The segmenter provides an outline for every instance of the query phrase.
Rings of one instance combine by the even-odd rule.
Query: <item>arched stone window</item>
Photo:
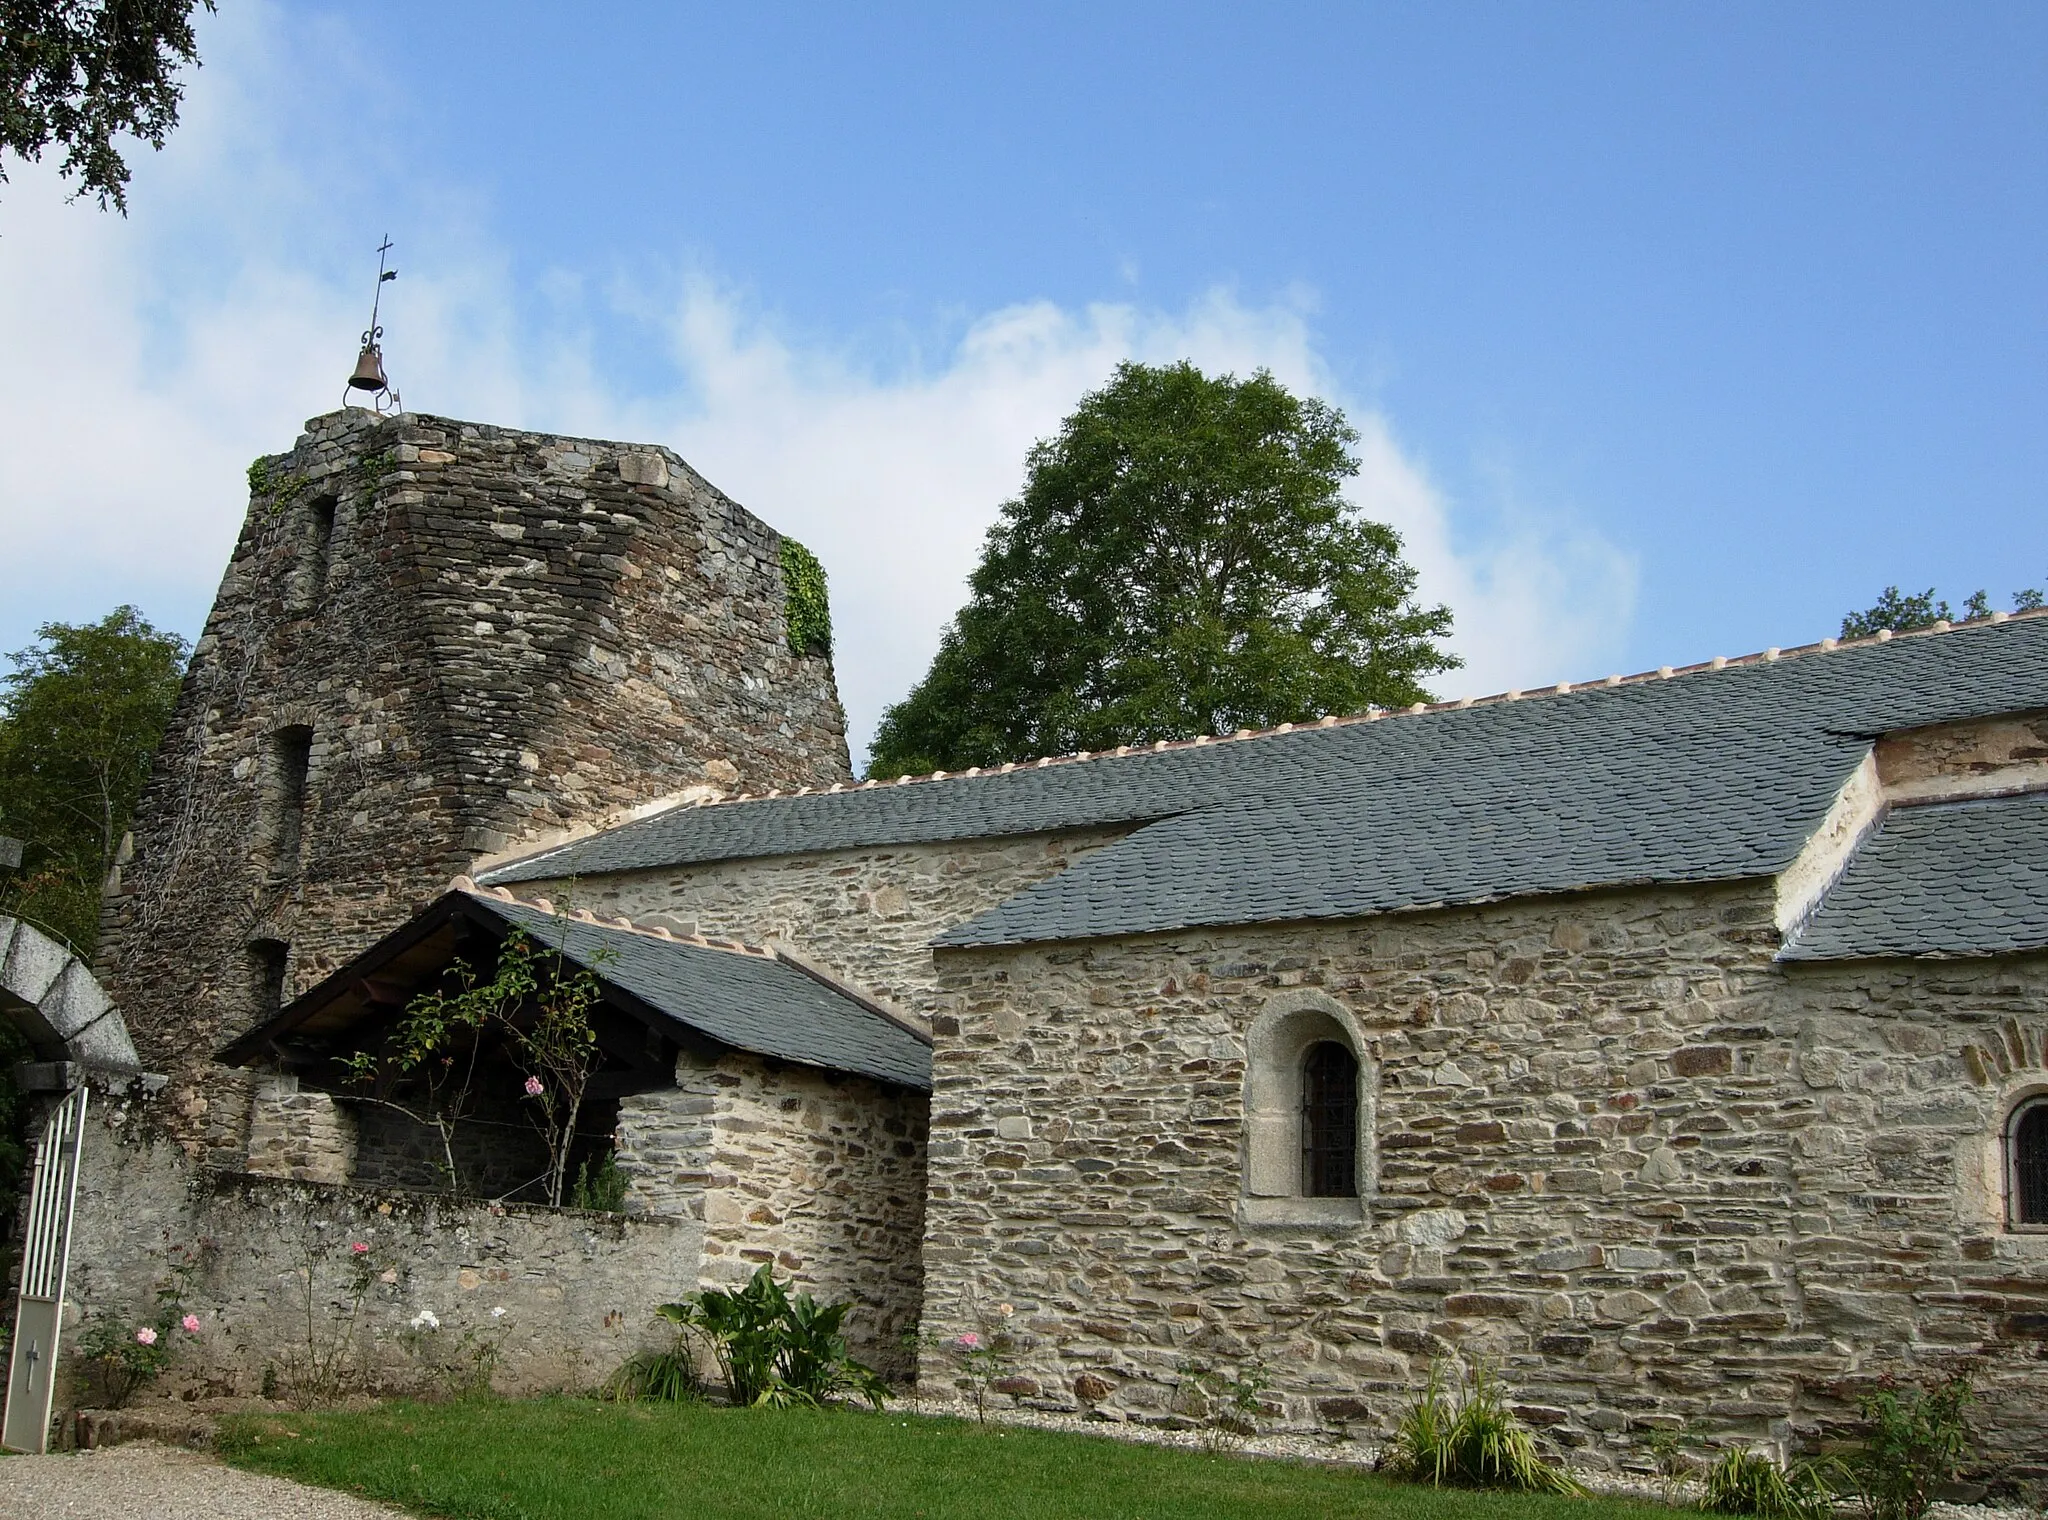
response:
[[[2012,1109],[2006,1128],[2005,1149],[2009,1224],[2024,1227],[2048,1227],[2048,1092],[2026,1098]]]
[[[1305,989],[1275,996],[1248,1032],[1246,1056],[1244,1166],[1240,1216],[1246,1224],[1338,1225],[1361,1222],[1373,1185],[1373,1121],[1377,1076],[1349,1011],[1327,994]]]

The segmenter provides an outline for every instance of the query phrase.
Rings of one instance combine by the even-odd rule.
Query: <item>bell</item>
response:
[[[388,381],[382,365],[380,349],[375,342],[366,342],[361,351],[354,371],[347,383],[348,388],[377,392],[388,390]]]

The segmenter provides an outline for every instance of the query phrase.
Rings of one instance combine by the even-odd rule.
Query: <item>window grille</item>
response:
[[[1303,1192],[1310,1197],[1358,1197],[1357,1167],[1359,1108],[1358,1086],[1359,1064],[1349,1049],[1331,1040],[1310,1047],[1303,1068]]]
[[[2007,1144],[2010,1185],[2010,1219],[2013,1224],[2048,1226],[2048,1094],[2027,1100],[2014,1111],[2008,1129]]]

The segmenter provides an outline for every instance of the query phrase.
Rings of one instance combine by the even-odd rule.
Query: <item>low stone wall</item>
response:
[[[1791,1447],[1841,1433],[1876,1378],[1970,1374],[1990,1471],[2009,1484],[2048,1484],[2048,1236],[2005,1228],[1997,1172],[1999,1126],[2016,1095],[2048,1085],[2048,959],[1813,967],[1777,964],[1772,893],[1759,886],[1601,894],[1325,925],[1287,926],[940,954],[923,1328],[934,1339],[1006,1326],[1021,1342],[1009,1386],[1036,1405],[1158,1420],[1176,1412],[1189,1361],[1264,1366],[1291,1422],[1385,1431],[1440,1358],[1496,1367],[1521,1414],[1584,1464],[1644,1463],[1646,1433],[1685,1425],[1720,1442]],[[1367,1194],[1345,1219],[1313,1199],[1292,1219],[1246,1188],[1247,1049],[1262,1013],[1313,1004],[1356,1034],[1368,1080]]]
[[[516,1395],[595,1386],[639,1347],[659,1340],[651,1310],[693,1286],[701,1232],[689,1220],[477,1203],[438,1196],[200,1170],[175,1143],[153,1137],[148,1102],[110,1096],[94,1105],[81,1177],[69,1285],[68,1345],[95,1315],[139,1325],[155,1315],[154,1292],[181,1262],[191,1266],[180,1297],[202,1328],[174,1334],[170,1384],[222,1395],[282,1390],[329,1362],[349,1385],[392,1392],[461,1385],[488,1368],[497,1391]]]

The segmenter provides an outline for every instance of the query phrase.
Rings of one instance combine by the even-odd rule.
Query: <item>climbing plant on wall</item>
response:
[[[802,544],[785,536],[781,541],[780,556],[785,588],[787,636],[790,651],[798,656],[827,655],[831,652],[831,625],[826,575],[821,562]]]

